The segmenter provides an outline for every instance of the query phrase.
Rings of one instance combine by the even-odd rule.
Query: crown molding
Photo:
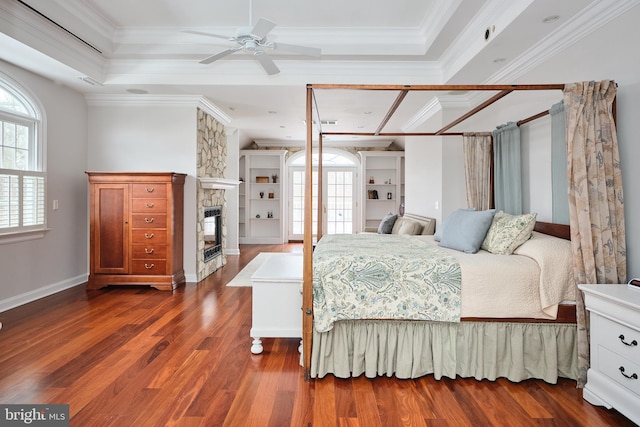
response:
[[[561,26],[556,29],[543,39],[486,80],[485,84],[512,82],[539,66],[552,57],[563,51],[625,12],[638,5],[638,0],[599,0],[592,3]]]
[[[488,0],[464,30],[444,53],[439,61],[443,76],[442,81],[446,82],[461,69],[486,46],[486,43],[494,38],[530,5],[533,0]],[[488,26],[495,28],[488,41],[482,37]]]
[[[164,95],[144,94],[140,95],[132,94],[85,94],[85,98],[89,106],[111,107],[116,106],[120,107],[124,106],[147,107],[165,107],[169,106],[176,107],[194,107],[199,108],[211,115],[224,125],[229,125],[233,120],[218,107],[206,98],[201,96],[181,95]]]
[[[15,2],[0,2],[0,32],[25,45],[67,66],[100,82],[104,80],[104,73],[106,58],[100,53],[70,35],[66,32],[19,3]]]

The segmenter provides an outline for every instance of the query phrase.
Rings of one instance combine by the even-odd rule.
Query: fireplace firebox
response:
[[[204,216],[204,261],[207,262],[222,254],[222,224],[221,222],[222,206],[215,206],[213,207],[205,207]]]

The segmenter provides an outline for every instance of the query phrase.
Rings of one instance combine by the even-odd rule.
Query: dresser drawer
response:
[[[135,259],[147,260],[152,259],[161,259],[163,260],[167,258],[167,247],[164,245],[145,245],[133,244],[132,247],[132,258]]]
[[[162,275],[166,274],[166,260],[132,260],[132,274],[141,275]]]
[[[157,199],[153,199],[146,198],[142,199],[132,199],[132,212],[141,213],[167,213],[167,200]]]
[[[618,354],[613,352],[607,348],[600,346],[597,348],[598,354],[598,366],[594,368],[601,372],[619,384],[640,396],[640,365],[637,364]],[[623,373],[620,368],[624,368],[624,376]],[[635,378],[633,377],[635,373]]]
[[[167,185],[160,183],[137,183],[132,185],[132,198],[167,198]]]
[[[167,243],[167,234],[165,230],[134,229],[132,232],[132,243],[137,244],[145,244],[163,245]]]
[[[147,214],[132,214],[132,228],[157,229],[163,229],[167,227],[167,214],[160,214],[151,213]]]
[[[593,314],[591,325],[591,340],[595,343],[610,349],[616,353],[632,360],[640,360],[640,332],[636,330],[599,315]]]

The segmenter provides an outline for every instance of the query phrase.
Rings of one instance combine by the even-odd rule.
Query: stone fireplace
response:
[[[221,181],[223,183],[228,180],[224,179],[226,168],[227,146],[225,128],[223,124],[217,121],[214,117],[199,108],[197,114],[197,148],[198,152],[197,169],[197,213],[198,217],[196,222],[197,244],[196,268],[198,281],[202,280],[226,264],[226,223],[227,219],[225,185],[212,185],[211,182]],[[204,259],[205,247],[210,248],[208,241],[210,226],[206,225],[207,212],[213,212],[214,209],[217,217],[215,225],[216,238],[219,242],[219,246],[215,256]]]

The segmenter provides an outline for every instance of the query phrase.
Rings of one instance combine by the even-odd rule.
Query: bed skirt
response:
[[[564,323],[474,322],[385,321],[360,320],[335,322],[333,330],[321,334],[314,330],[310,374],[311,378],[321,378],[328,374],[343,378],[359,376],[363,374],[367,377],[385,376],[406,379],[432,374],[436,379],[462,377],[493,380],[503,377],[515,382],[535,377],[555,385],[559,376],[576,380],[578,371],[577,358],[577,333],[576,324]]]

